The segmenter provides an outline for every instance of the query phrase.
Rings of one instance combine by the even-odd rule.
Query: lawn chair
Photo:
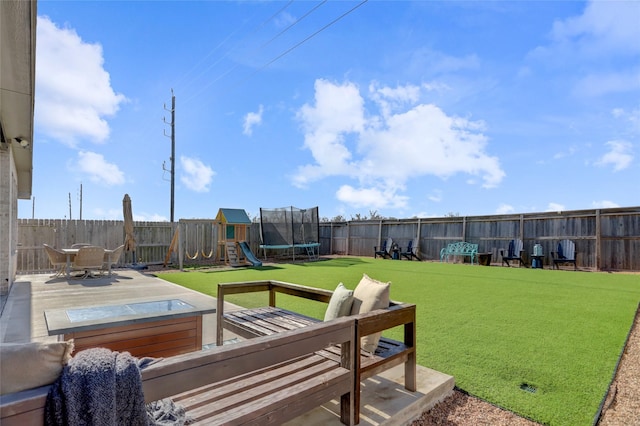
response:
[[[72,244],[71,247],[73,249],[78,249],[82,247],[89,246],[93,245],[89,243],[74,243],[76,244]]]
[[[105,251],[104,248],[95,246],[83,246],[78,251],[73,261],[72,268],[75,271],[83,271],[83,275],[78,275],[74,278],[84,278],[93,277],[92,270],[101,270],[104,262],[104,255]]]
[[[519,266],[522,266],[524,262],[522,258],[523,251],[523,244],[522,240],[518,239],[514,239],[509,242],[509,244],[506,256],[505,257],[504,249],[500,249],[500,253],[502,258],[502,262],[503,266],[506,262],[506,266],[510,266],[509,261],[520,261]]]
[[[392,258],[391,250],[392,250],[393,245],[393,241],[391,237],[388,237],[383,243],[381,248],[379,250],[377,245],[374,248],[374,258],[377,258],[378,255],[383,256],[381,257],[386,258],[387,257]]]
[[[111,275],[112,270],[112,266],[117,264],[124,248],[124,245],[122,245],[113,250],[104,250],[104,256],[102,269],[104,273],[104,270],[108,271],[108,275]]]
[[[577,254],[575,247],[575,243],[570,240],[566,239],[559,242],[557,246],[557,251],[551,251],[553,263],[555,269],[559,269],[557,264],[569,263],[573,263],[574,267],[574,270],[577,270],[576,260]]]
[[[401,251],[401,255],[411,261],[413,257],[420,261],[421,260],[417,254],[419,249],[418,241],[417,238],[413,238],[415,239],[410,240],[406,249],[406,251],[402,252]]]
[[[67,261],[67,255],[63,252],[52,247],[47,244],[43,244],[43,245],[51,263],[55,270],[55,274],[51,277],[57,277],[65,273]]]

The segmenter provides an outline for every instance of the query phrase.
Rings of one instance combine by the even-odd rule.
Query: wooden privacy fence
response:
[[[640,271],[640,207],[502,215],[366,221],[354,221],[339,223],[320,223],[321,254],[342,254],[358,256],[374,256],[374,246],[378,246],[389,236],[404,249],[412,238],[418,238],[420,256],[424,260],[439,260],[440,249],[452,242],[463,241],[479,244],[479,253],[492,253],[492,262],[499,262],[499,249],[507,249],[510,239],[522,239],[526,258],[530,259],[535,244],[541,244],[545,258],[544,266],[548,266],[550,251],[556,251],[559,240],[572,239],[576,246],[578,267],[597,270]]]
[[[39,219],[18,219],[17,273],[33,273],[53,270],[43,246],[45,243],[56,248],[67,248],[76,243],[87,243],[109,249],[114,249],[124,243],[124,221],[91,220]],[[158,259],[162,260],[167,252],[173,233],[173,227],[171,223],[165,222],[134,222],[134,232],[136,240],[136,262],[153,262]],[[133,263],[133,253],[123,252],[118,265]]]
[[[417,239],[422,260],[439,260],[440,249],[452,242],[465,241],[478,244],[480,253],[492,253],[493,262],[499,262],[499,249],[507,249],[510,239],[521,239],[524,244],[525,258],[531,255],[535,244],[542,245],[545,258],[544,267],[548,266],[550,252],[555,251],[559,240],[572,239],[576,244],[578,268],[595,270],[640,271],[640,207],[620,208],[504,215],[357,221],[320,223],[320,255],[336,254],[358,256],[374,256],[374,246],[379,246],[388,236],[405,249],[410,239]],[[17,272],[28,273],[50,271],[51,267],[41,244],[45,243],[59,248],[68,247],[75,243],[89,243],[112,249],[124,243],[124,221],[64,220],[20,219],[18,225]],[[182,232],[180,248],[191,257],[198,251],[200,256],[192,261],[184,255],[184,263],[220,262],[217,230],[213,219],[182,219],[179,223],[159,222],[134,222],[134,229],[137,243],[136,256],[138,261],[150,264],[162,264],[168,252],[178,223]],[[259,222],[250,226],[248,242],[252,251],[259,257]],[[132,263],[131,253],[125,253],[120,260],[120,264]],[[173,255],[171,260],[177,264],[177,256]]]

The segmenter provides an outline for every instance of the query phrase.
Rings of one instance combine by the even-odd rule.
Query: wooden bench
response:
[[[471,264],[474,264],[474,260],[477,261],[478,251],[478,244],[474,244],[466,242],[457,242],[453,243],[449,243],[446,247],[441,249],[440,256],[440,262],[448,261],[449,256],[467,256],[470,258]]]
[[[142,370],[142,382],[146,403],[169,397],[186,408],[188,416],[194,419],[196,424],[216,425],[221,424],[248,424],[255,425],[278,424],[288,421],[335,398],[340,398],[341,421],[345,424],[354,424],[358,421],[355,412],[355,379],[358,360],[355,318],[339,318],[331,321],[238,343],[166,358]],[[44,408],[49,386],[0,396],[0,423],[4,426],[43,425]],[[323,350],[340,345],[335,356],[324,356]]]
[[[309,327],[322,321],[304,315],[277,307],[275,294],[280,293],[294,296],[329,304],[333,291],[278,281],[253,281],[255,282],[223,283],[218,284],[217,301],[217,331],[216,340],[218,345],[223,344],[223,329],[228,330],[244,338],[254,338],[259,336],[274,335],[290,330]],[[404,337],[402,342],[382,337],[374,354],[362,351],[356,362],[355,398],[356,422],[359,418],[360,382],[400,364],[405,364],[405,388],[413,393],[416,389],[416,328],[415,305],[391,301],[389,307],[363,314],[353,315],[348,318],[356,319],[356,341],[360,342],[361,337],[391,329],[400,326],[404,327]],[[224,306],[225,296],[252,292],[268,292],[268,306],[254,309],[229,310],[225,311]],[[337,360],[337,348],[327,348],[323,355]]]

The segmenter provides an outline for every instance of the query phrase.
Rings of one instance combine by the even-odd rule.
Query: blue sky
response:
[[[170,220],[170,174],[171,143],[168,137],[172,88],[176,98],[175,218],[214,218],[219,208],[243,208],[254,218],[261,208],[318,206],[322,218],[376,214],[398,218],[443,216],[448,214],[479,215],[637,206],[640,175],[640,1],[365,2],[174,1],[38,1],[33,200],[19,201],[19,218],[69,218],[79,219],[81,184],[83,219],[121,219],[124,193],[131,195],[135,220]]]

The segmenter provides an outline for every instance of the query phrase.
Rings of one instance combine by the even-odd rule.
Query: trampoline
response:
[[[295,262],[296,251],[302,250],[310,260],[316,260],[319,255],[319,224],[318,207],[302,209],[291,206],[289,207],[268,209],[260,208],[260,228],[261,242],[260,247],[266,260],[266,250],[277,250],[284,251],[286,256],[289,252]]]

